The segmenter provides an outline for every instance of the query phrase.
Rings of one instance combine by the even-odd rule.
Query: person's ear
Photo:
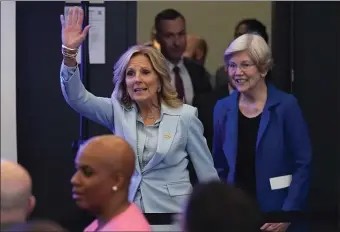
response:
[[[159,31],[155,30],[157,29],[155,27],[154,31],[155,29],[154,33],[154,37],[157,42],[159,41],[160,37],[160,35]]]
[[[196,49],[194,53],[195,59],[197,60],[201,60],[203,58],[204,54],[202,50],[198,49]]]
[[[28,215],[32,213],[35,208],[36,204],[36,200],[35,196],[31,195],[28,200],[27,213]]]
[[[127,182],[126,181],[124,175],[120,174],[122,173],[116,173],[118,174],[114,174],[113,180],[112,187],[115,187],[116,189],[115,191],[122,189],[124,187],[124,183],[129,183]]]
[[[267,76],[268,70],[265,71],[261,72],[260,73],[261,78],[265,78],[266,74]]]

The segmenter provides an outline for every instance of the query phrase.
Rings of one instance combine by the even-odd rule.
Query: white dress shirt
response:
[[[191,79],[188,71],[184,65],[183,60],[180,60],[180,61],[177,65],[180,71],[180,77],[182,78],[184,90],[185,98],[185,103],[191,105],[193,100],[194,94],[194,92]],[[171,83],[175,88],[175,74],[173,70],[175,66],[174,64],[168,61],[168,66],[170,70]]]

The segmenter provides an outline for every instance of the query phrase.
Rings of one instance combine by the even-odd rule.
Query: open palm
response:
[[[74,49],[78,49],[81,44],[84,40],[87,35],[90,28],[88,24],[83,30],[82,27],[84,17],[84,13],[81,7],[73,7],[68,10],[68,14],[67,21],[66,23],[64,15],[60,15],[60,19],[62,28],[62,41],[63,45],[69,48]]]

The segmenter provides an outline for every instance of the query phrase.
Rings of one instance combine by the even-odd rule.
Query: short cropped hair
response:
[[[174,20],[178,18],[181,18],[185,23],[185,19],[183,15],[178,11],[174,9],[165,9],[156,15],[154,23],[154,28],[155,26],[156,33],[158,33],[162,31],[162,29],[160,25],[162,20]]]
[[[246,25],[247,29],[247,33],[250,33],[257,34],[263,37],[267,44],[269,41],[269,37],[267,32],[266,31],[266,26],[258,20],[253,18],[242,19],[236,26],[235,29],[235,38],[239,36],[239,35],[236,34],[238,29],[241,25]]]

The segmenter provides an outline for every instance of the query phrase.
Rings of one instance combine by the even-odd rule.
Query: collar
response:
[[[277,105],[281,102],[284,95],[283,96],[282,92],[277,89],[276,88],[273,84],[269,83],[267,83],[267,91],[268,95],[267,96],[267,100],[265,105],[265,109],[271,109],[271,108],[276,106]],[[240,93],[239,93],[236,88],[232,93],[230,97],[232,103],[230,107],[230,109],[238,110],[238,101]]]
[[[176,108],[171,107],[166,104],[163,101],[161,104],[161,113],[160,118],[162,118],[164,114],[170,115],[174,115],[174,116],[176,115],[178,115],[176,116],[181,115],[181,110],[183,106]],[[138,108],[136,104],[137,103],[133,103],[130,110],[134,110],[137,114],[138,111]],[[125,109],[128,110],[129,112],[129,109]]]
[[[172,72],[175,66],[179,67],[180,69],[181,70],[184,65],[183,58],[181,58],[181,60],[176,64],[178,65],[175,65],[169,61],[167,59],[167,63],[170,70]]]

